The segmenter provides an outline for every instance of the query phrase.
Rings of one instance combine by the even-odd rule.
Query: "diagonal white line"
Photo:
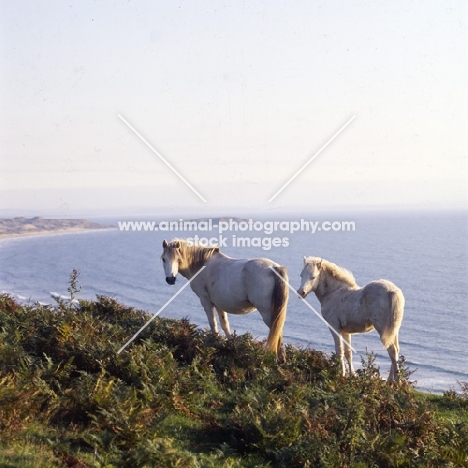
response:
[[[183,285],[183,287],[179,289],[180,290],[160,308],[146,324],[125,343],[119,350],[116,354],[120,354],[131,342],[133,342],[136,338],[151,322],[153,320],[177,297],[201,272],[205,267],[204,265],[187,283]]]
[[[137,136],[157,155],[176,175],[196,194],[203,202],[208,202],[187,180],[167,161],[148,141],[119,113],[118,116]]]
[[[305,304],[308,307],[317,315],[319,319],[327,325],[332,332],[336,334],[350,349],[356,353],[356,351],[347,340],[346,340],[323,318],[321,314],[316,311],[305,299],[298,295],[298,296]],[[272,266],[268,267],[297,295],[297,291],[283,278],[276,272]]]
[[[322,146],[303,166],[283,185],[268,201],[269,204],[272,201],[292,182],[311,162],[331,143],[355,118],[356,116],[355,114],[351,119],[338,130],[327,142],[327,143]]]

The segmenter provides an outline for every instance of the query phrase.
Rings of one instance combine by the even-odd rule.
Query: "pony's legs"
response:
[[[225,334],[228,339],[232,339],[232,335],[230,329],[229,323],[226,312],[216,307],[216,310],[218,313],[219,318],[221,326]]]
[[[279,340],[278,345],[278,359],[279,363],[285,363],[286,361],[286,355],[283,343],[283,341],[282,336]]]
[[[342,376],[345,376],[346,374],[345,364],[344,359],[344,351],[343,347],[342,338],[341,336],[338,336],[330,329],[332,335],[335,343],[335,349],[336,355],[340,362],[342,367]]]
[[[389,376],[387,380],[388,383],[392,383],[394,381],[398,381],[399,377],[398,372],[398,365],[399,347],[398,336],[396,336],[394,340],[393,344],[388,347],[387,351],[391,360],[391,366]]]
[[[271,311],[268,307],[268,310],[261,307],[256,308],[262,317],[262,319],[269,329],[271,329]],[[281,363],[285,363],[286,361],[286,355],[283,344],[283,340],[281,336],[278,342],[278,362]]]
[[[348,363],[348,367],[350,375],[354,376],[355,372],[352,361],[352,350],[350,346],[351,346],[351,334],[343,332],[342,332],[344,351],[345,356]]]
[[[211,302],[207,301],[201,300],[201,302],[207,316],[210,326],[211,330],[213,333],[218,334],[218,327],[215,315],[215,310]]]

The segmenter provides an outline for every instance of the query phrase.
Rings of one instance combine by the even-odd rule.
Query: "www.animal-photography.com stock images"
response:
[[[463,0],[374,2],[312,1],[148,1],[1,1],[0,314],[0,467],[227,467],[376,467],[468,467],[468,164],[468,6]]]

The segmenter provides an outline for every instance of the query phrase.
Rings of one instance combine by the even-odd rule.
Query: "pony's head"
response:
[[[193,245],[182,239],[173,239],[171,242],[163,241],[163,252],[161,256],[166,277],[166,282],[171,285],[175,284],[177,274],[179,273],[188,279],[201,269],[204,265],[206,261],[210,259],[215,253],[219,253],[219,247],[205,247]]]
[[[304,298],[311,292],[315,292],[316,288],[318,287],[319,281],[319,277],[322,267],[322,259],[315,257],[307,257],[303,256],[304,263],[304,267],[300,275],[301,277],[301,285],[297,291],[298,295]]]
[[[179,267],[182,260],[181,252],[180,248],[181,246],[180,242],[176,240],[169,243],[165,240],[163,242],[163,252],[161,256],[166,277],[166,282],[170,285],[175,285],[176,277],[179,271]]]

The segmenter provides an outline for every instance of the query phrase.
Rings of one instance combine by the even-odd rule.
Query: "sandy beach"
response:
[[[6,219],[6,218],[0,219],[0,240],[19,237],[28,236],[53,234],[68,233],[92,230],[112,229],[115,227],[98,223],[82,219],[51,219],[39,217],[28,218],[20,217]]]

